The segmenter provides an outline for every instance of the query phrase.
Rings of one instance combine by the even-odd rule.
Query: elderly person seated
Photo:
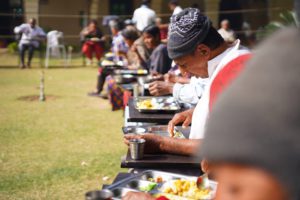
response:
[[[91,20],[88,25],[88,26],[83,29],[80,34],[81,40],[83,42],[82,49],[82,53],[88,58],[87,63],[87,65],[91,65],[92,63],[93,53],[95,53],[97,61],[99,62],[103,54],[104,50],[102,41],[102,37],[103,35],[98,25],[96,20]]]
[[[229,20],[225,19],[221,21],[220,26],[221,24],[219,31],[218,29],[219,34],[223,37],[226,42],[231,43],[235,41],[236,40],[236,36],[234,31],[231,29],[230,28],[230,24]]]
[[[19,49],[21,61],[20,68],[23,69],[27,66],[29,69],[31,66],[31,62],[34,52],[35,49],[39,48],[40,44],[40,43],[44,38],[45,40],[46,35],[43,29],[36,25],[36,19],[32,18],[31,18],[28,23],[25,23],[21,25],[14,28],[15,35],[16,34],[21,34],[21,39],[19,43]],[[25,51],[27,51],[28,49],[28,58],[27,65],[25,65]]]

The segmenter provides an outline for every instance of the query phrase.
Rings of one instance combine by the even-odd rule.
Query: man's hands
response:
[[[169,94],[172,94],[173,90],[173,88],[174,84],[170,82],[159,81],[155,81],[149,84],[149,91],[151,95],[156,96],[161,96]]]
[[[182,122],[183,123],[182,126],[184,128],[190,125],[192,120],[192,116],[194,111],[194,108],[187,110],[180,113],[175,114],[171,121],[169,121],[168,126],[168,131],[169,133],[173,138],[174,134],[174,126]]]
[[[124,200],[155,200],[155,198],[154,198],[149,194],[141,192],[127,192],[125,196],[121,199]]]
[[[145,146],[145,150],[144,148],[145,153],[157,153],[161,152],[161,150],[160,146],[162,142],[163,138],[162,136],[154,134],[150,134],[151,133],[147,134],[141,135],[130,134],[124,135],[124,143],[128,145],[129,145],[129,140],[134,139],[145,139],[146,141]]]

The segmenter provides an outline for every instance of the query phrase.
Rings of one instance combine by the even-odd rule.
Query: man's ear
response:
[[[200,53],[201,56],[209,56],[210,52],[210,50],[207,46],[203,44],[199,44],[196,49],[196,51]]]

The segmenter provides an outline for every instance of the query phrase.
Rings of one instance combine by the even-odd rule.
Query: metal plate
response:
[[[127,178],[121,181],[111,185],[106,188],[110,190],[114,193],[113,199],[122,199],[123,196],[129,191],[141,191],[145,192],[144,190],[149,184],[152,186],[155,181],[156,185],[154,187],[149,187],[152,188],[148,193],[154,196],[164,195],[165,196],[172,199],[190,199],[188,198],[178,196],[166,194],[161,191],[161,189],[166,182],[176,180],[180,180],[197,181],[197,177],[192,176],[188,176],[172,173],[152,170],[148,170],[136,175],[132,177]],[[209,181],[209,185],[212,190],[210,197],[211,198],[201,199],[202,200],[211,200],[215,193],[217,185],[217,183],[213,181]]]
[[[122,127],[123,133],[126,134],[137,134],[142,135],[146,133],[150,133],[157,134],[162,136],[169,137],[170,136],[168,132],[168,126],[164,125],[159,126],[159,125],[155,126],[134,126]],[[179,129],[182,129],[178,127],[175,127],[174,132],[174,137],[177,138],[186,138],[183,132]]]
[[[148,71],[144,69],[118,69],[120,70],[116,70],[115,69],[114,74],[124,74],[122,75],[126,74],[130,74],[135,75],[144,76],[148,74]]]
[[[152,113],[163,112],[175,112],[180,110],[181,108],[178,102],[177,103],[173,97],[138,97],[134,99],[134,105],[136,109],[140,112]]]

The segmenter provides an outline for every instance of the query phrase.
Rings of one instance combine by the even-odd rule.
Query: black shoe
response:
[[[19,68],[21,69],[25,69],[26,66],[24,64],[20,64]]]
[[[99,94],[99,97],[103,99],[108,99],[108,98],[107,94]]]
[[[100,97],[100,94],[96,92],[89,92],[87,95],[89,96]]]

